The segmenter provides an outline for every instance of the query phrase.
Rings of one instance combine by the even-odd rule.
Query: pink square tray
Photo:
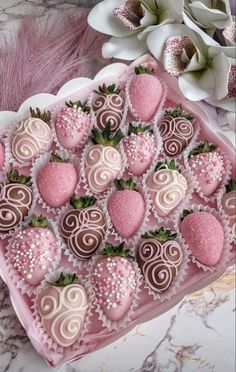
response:
[[[147,291],[141,293],[139,305],[127,327],[123,328],[119,331],[109,331],[103,327],[95,314],[90,327],[90,332],[86,337],[86,341],[79,351],[74,352],[66,349],[64,353],[49,352],[46,346],[40,342],[38,335],[34,326],[34,319],[31,310],[31,299],[26,295],[22,295],[12,282],[6,269],[5,254],[5,249],[8,239],[0,240],[0,274],[9,289],[12,304],[21,323],[25,329],[35,349],[42,355],[49,365],[54,367],[69,361],[77,359],[112,342],[126,333],[137,324],[144,322],[158,316],[174,306],[188,294],[200,289],[216,280],[224,273],[228,266],[232,265],[235,261],[235,245],[232,244],[231,257],[228,262],[226,267],[219,271],[212,273],[203,271],[194,264],[190,263],[187,275],[177,291],[168,301],[161,302],[158,300],[154,301]],[[119,63],[111,64],[99,72],[93,80],[86,78],[80,78],[71,80],[60,89],[57,96],[46,94],[40,94],[27,99],[22,105],[17,113],[13,112],[0,112],[0,138],[12,122],[27,115],[30,106],[51,109],[56,105],[66,100],[81,99],[86,99],[91,91],[103,82],[116,83],[119,79],[119,77],[135,66],[141,63],[154,60],[149,56],[143,56],[129,66]],[[166,83],[168,87],[168,97],[165,106],[171,106],[181,103],[185,110],[192,112],[200,124],[201,130],[199,139],[201,140],[206,138],[210,141],[219,145],[228,156],[232,164],[233,176],[235,179],[235,154],[233,148],[213,131],[209,124],[205,114],[198,104],[187,101],[180,94],[175,79],[160,70],[159,74]],[[204,204],[200,197],[194,196],[194,202]],[[62,257],[62,262],[64,266],[69,267],[66,257]]]

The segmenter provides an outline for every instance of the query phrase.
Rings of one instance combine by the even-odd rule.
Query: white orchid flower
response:
[[[162,63],[166,71],[177,77],[180,90],[185,97],[193,101],[198,101],[204,99],[213,101],[216,106],[221,105],[222,101],[227,98],[229,91],[229,80],[231,68],[233,61],[234,47],[222,47],[216,43],[211,44],[213,45],[206,44],[199,34],[190,29],[186,25],[174,24],[168,24],[162,26],[148,35],[147,42],[149,49],[156,59]],[[227,106],[228,111],[233,111],[231,104]]]
[[[185,0],[185,12],[186,16],[192,20],[200,29],[204,29],[209,35],[213,36],[216,29],[223,29],[227,27],[232,23],[232,19],[230,7],[229,0]]]
[[[183,20],[183,10],[184,0],[179,0],[175,1],[171,0],[104,0],[96,5],[89,14],[88,19],[89,25],[98,31],[113,36],[110,40],[102,46],[102,53],[105,58],[109,58],[114,57],[122,59],[131,60],[136,59],[147,51],[146,36],[152,31],[165,24],[172,23],[181,23]]]

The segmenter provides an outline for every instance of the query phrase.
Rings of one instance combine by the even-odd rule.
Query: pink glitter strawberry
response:
[[[70,198],[74,192],[78,179],[77,171],[74,164],[70,163],[66,160],[64,160],[56,153],[52,151],[50,162],[45,165],[40,169],[38,173],[36,182],[37,182],[38,189],[43,199],[50,207],[57,208],[63,206]]]
[[[161,83],[157,77],[153,76],[153,72],[147,68],[140,65],[134,69],[136,74],[132,79],[129,88],[129,96],[131,105],[133,109],[131,112],[135,111],[136,115],[135,119],[140,120],[147,121],[151,120],[156,112],[159,105],[161,101],[163,94],[163,88]]]
[[[97,301],[107,318],[113,321],[120,321],[128,311],[133,302],[134,297],[137,285],[136,275],[131,260],[132,256],[130,255],[129,251],[124,249],[124,243],[122,243],[118,246],[113,246],[107,243],[101,257],[97,262],[92,277],[92,281],[95,291]]]
[[[128,165],[129,170],[136,176],[141,176],[147,170],[151,163],[154,157],[155,151],[156,146],[154,136],[149,126],[144,127],[140,126],[135,127],[130,122],[129,127],[129,136],[124,139],[124,148],[127,159]]]
[[[206,140],[202,143],[190,153],[189,165],[195,176],[202,192],[205,196],[209,196],[213,194],[218,187],[223,178],[225,172],[224,169],[224,161],[223,156],[216,151],[217,147]]]
[[[91,123],[90,108],[87,104],[87,102],[83,103],[79,100],[74,102],[70,101],[67,103],[66,101],[66,107],[61,108],[56,118],[55,127],[58,139],[60,143],[65,149],[72,150],[81,145],[86,138],[86,136],[88,137],[90,125]]]
[[[48,228],[48,219],[41,216],[37,217],[33,215],[29,227],[19,232],[15,235],[14,240],[10,248],[10,258],[14,268],[17,270],[24,281],[33,286],[39,285],[51,267],[54,261],[57,249],[56,244],[56,238],[52,230]]]
[[[128,238],[132,236],[138,229],[142,223],[144,217],[145,205],[143,197],[139,191],[137,190],[136,185],[131,178],[128,180],[115,180],[115,184],[118,190],[113,193],[110,198],[108,202],[108,211],[112,221],[113,226],[119,235],[124,238]]]

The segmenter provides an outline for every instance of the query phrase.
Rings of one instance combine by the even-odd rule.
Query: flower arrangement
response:
[[[90,26],[100,32],[111,35],[111,39],[103,44],[102,53],[105,58],[115,57],[120,59],[131,60],[138,58],[149,50],[153,55],[163,66],[166,71],[177,78],[180,90],[186,98],[195,101],[204,100],[218,107],[223,108],[228,111],[235,111],[236,84],[235,25],[235,18],[232,14],[235,6],[233,0],[216,0],[103,0],[94,7],[87,18]]]

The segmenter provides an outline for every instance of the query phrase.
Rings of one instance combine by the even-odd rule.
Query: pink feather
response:
[[[23,19],[14,41],[10,43],[5,40],[4,45],[0,52],[0,110],[17,110],[24,100],[33,95],[39,93],[56,93],[63,84],[74,77],[83,76],[91,77],[102,67],[110,61],[103,60],[101,54],[101,46],[106,39],[106,36],[99,34],[88,26],[87,21],[87,13],[83,10],[83,14],[77,19],[52,15],[43,20],[28,16]]]

